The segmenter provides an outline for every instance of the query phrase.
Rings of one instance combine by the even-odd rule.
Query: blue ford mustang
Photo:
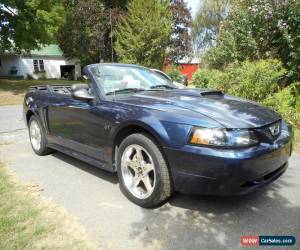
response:
[[[288,160],[292,151],[292,132],[278,113],[256,103],[227,95],[219,91],[203,89],[178,89],[171,81],[149,69],[140,66],[120,64],[93,64],[85,67],[84,71],[89,80],[88,84],[34,86],[29,89],[24,100],[24,118],[28,126],[31,144],[35,154],[44,155],[56,150],[60,151],[99,167],[112,172],[117,172],[122,192],[133,202],[144,207],[154,207],[166,200],[174,192],[222,195],[235,195],[247,193],[275,180],[286,170]]]

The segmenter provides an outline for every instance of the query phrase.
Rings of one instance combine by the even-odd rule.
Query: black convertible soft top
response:
[[[68,84],[54,84],[52,85],[40,85],[30,86],[28,90],[28,92],[33,92],[38,91],[54,93],[69,95],[71,95],[72,89],[72,85]]]

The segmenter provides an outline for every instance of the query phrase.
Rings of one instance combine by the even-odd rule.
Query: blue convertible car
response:
[[[84,70],[89,80],[86,84],[34,86],[30,88],[24,99],[24,119],[28,125],[31,144],[35,154],[44,155],[56,150],[60,151],[99,167],[112,172],[117,172],[122,192],[133,202],[143,207],[157,206],[171,196],[173,191],[188,193],[223,195],[235,195],[247,193],[275,180],[286,170],[292,150],[292,132],[279,114],[256,103],[227,95],[221,91],[202,89],[178,89],[171,81],[149,69],[141,66],[120,64],[95,64],[86,66]]]

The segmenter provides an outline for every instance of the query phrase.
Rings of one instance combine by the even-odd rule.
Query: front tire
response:
[[[46,155],[52,153],[52,150],[47,147],[46,146],[46,138],[43,130],[41,125],[39,121],[35,116],[31,116],[31,117],[28,124],[29,132],[29,136],[31,145],[34,152],[38,155],[43,156],[41,155]]]
[[[172,193],[171,181],[168,166],[161,151],[153,139],[147,135],[137,133],[139,134],[133,134],[125,138],[122,142],[117,152],[117,168],[120,185],[120,189],[127,198],[136,204],[142,207],[148,208],[157,206],[166,200]]]

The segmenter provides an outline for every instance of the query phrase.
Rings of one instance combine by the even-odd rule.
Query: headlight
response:
[[[212,146],[227,147],[241,147],[250,146],[258,143],[258,140],[253,131],[245,129],[234,129],[212,128],[194,128],[189,139],[191,144],[204,145]]]

